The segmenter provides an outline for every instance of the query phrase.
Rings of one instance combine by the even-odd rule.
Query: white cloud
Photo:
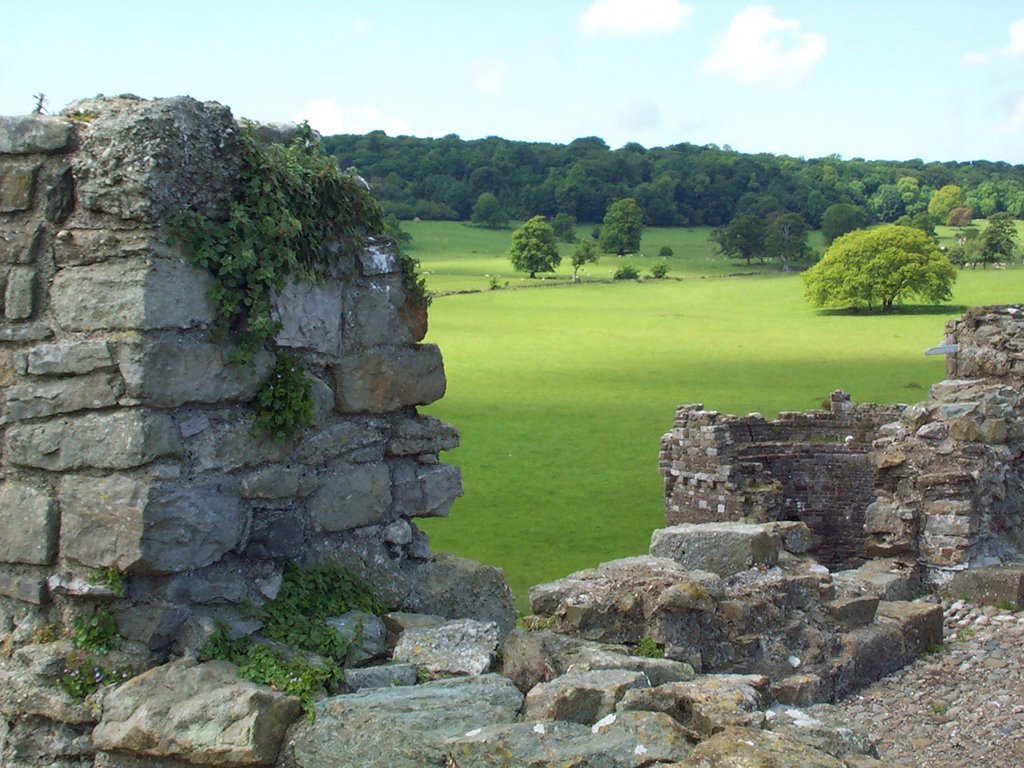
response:
[[[412,134],[411,128],[405,121],[386,116],[377,105],[360,104],[341,106],[331,99],[315,99],[307,102],[293,118],[296,122],[308,121],[311,127],[324,135],[332,135],[342,133],[364,134],[374,130],[383,130],[391,136]]]
[[[765,84],[786,85],[805,78],[818,60],[824,56],[827,46],[823,37],[813,32],[801,32],[800,21],[777,18],[771,6],[749,6],[732,19],[728,29],[716,48],[700,66],[700,71],[733,77],[741,83],[749,85]]]
[[[581,28],[587,35],[618,34],[630,34],[650,32],[668,33],[673,31],[689,21],[693,14],[693,6],[676,0],[595,0],[586,9],[581,18]]]
[[[499,94],[502,90],[507,72],[507,67],[501,61],[487,60],[478,60],[472,65],[473,75],[472,81],[478,91],[488,94]]]
[[[962,57],[965,64],[983,64],[1000,57],[1008,57],[1012,58],[1024,56],[1024,18],[1010,23],[1009,28],[1009,43],[1001,49],[993,49],[977,52],[969,52]]]

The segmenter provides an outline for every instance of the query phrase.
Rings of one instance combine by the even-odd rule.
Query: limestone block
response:
[[[787,706],[802,707],[810,706],[817,700],[822,681],[818,675],[812,674],[800,674],[786,677],[771,685],[771,697],[773,701]]]
[[[36,345],[29,350],[27,358],[27,372],[34,375],[57,375],[82,374],[114,366],[110,343],[106,341],[71,341]]]
[[[27,342],[44,340],[53,336],[53,330],[48,324],[32,322],[34,323],[22,323],[0,327],[0,342],[8,341],[17,342]]]
[[[8,275],[4,293],[4,315],[9,320],[25,320],[32,316],[34,309],[34,293],[36,270],[31,267],[17,266],[11,268]]]
[[[641,713],[628,712],[609,716],[591,727],[564,721],[536,723],[530,722],[503,724],[476,729],[448,743],[449,764],[465,768],[491,768],[497,764],[543,768],[563,768],[567,766],[600,766],[604,768],[643,768],[647,766],[670,764],[679,768],[687,764],[680,762],[692,749],[685,730],[669,716],[658,713]]]
[[[74,158],[80,205],[86,209],[136,221],[160,223],[187,208],[217,219],[226,218],[231,203],[237,195],[241,157],[238,129],[228,108],[213,102],[201,103],[186,96],[148,101],[130,97],[88,99],[73,103],[65,109],[65,115],[89,114],[92,118],[84,135],[81,148]]]
[[[699,675],[693,681],[671,683],[651,688],[639,688],[626,692],[616,709],[620,711],[646,711],[663,712],[705,737],[731,726],[759,727],[763,724],[769,678],[759,675],[722,674],[718,675]]]
[[[48,597],[45,579],[40,577],[16,575],[0,571],[0,594],[20,601],[38,605],[45,603]],[[2,677],[0,677],[0,683],[2,683]]]
[[[408,517],[441,517],[447,515],[454,500],[462,494],[461,474],[458,466],[437,464],[431,465],[420,465],[404,462],[395,466],[393,480],[392,497],[392,510],[394,515]]]
[[[74,132],[72,121],[63,118],[32,114],[27,116],[12,116],[0,118],[0,154],[23,154],[54,153],[68,148]]]
[[[850,629],[870,623],[874,618],[879,602],[879,598],[871,596],[860,596],[856,597],[842,597],[823,603],[822,606],[828,615],[845,629]]]
[[[716,768],[720,766],[771,766],[775,768],[844,768],[852,764],[815,749],[787,734],[763,730],[757,727],[729,727],[698,744],[686,759],[679,764],[679,768]],[[872,763],[858,763],[866,766]]]
[[[400,417],[395,421],[387,447],[387,454],[395,456],[404,456],[420,454],[434,454],[458,447],[460,435],[458,429],[433,417],[419,415],[414,417]]]
[[[45,565],[52,563],[56,553],[57,534],[59,523],[58,512],[52,496],[47,489],[16,481],[9,481],[0,486],[0,562]]]
[[[493,622],[485,623],[469,619],[464,619],[446,623],[438,627],[408,628],[400,635],[393,654],[394,661],[412,663],[436,673],[478,675],[489,671],[496,655],[499,639],[499,627]]]
[[[876,623],[855,629],[841,636],[844,662],[834,681],[836,697],[843,696],[901,668],[910,660],[905,648],[903,633],[900,626],[894,622]]]
[[[364,689],[416,685],[418,677],[418,671],[415,664],[401,663],[389,663],[385,664],[358,668],[350,668],[345,670],[345,684],[352,692]]]
[[[16,421],[84,410],[94,410],[115,405],[122,391],[121,379],[113,374],[97,372],[83,375],[43,382],[35,381],[8,387],[5,392],[6,408],[6,419]]]
[[[0,169],[0,213],[7,213],[27,210],[32,207],[36,184],[36,180],[39,168],[38,164],[27,165],[23,164],[4,164]]]
[[[943,637],[943,612],[941,606],[922,602],[894,601],[881,601],[878,606],[877,614],[879,619],[895,623],[899,626],[903,634],[904,646],[909,660],[921,655],[942,643]]]
[[[191,266],[178,259],[154,259],[148,262],[132,260],[66,267],[56,272],[51,289],[51,304],[56,321],[67,331],[184,329],[210,325],[214,319],[214,309],[207,297],[213,279],[208,272]]]
[[[261,468],[241,478],[240,491],[242,498],[254,498],[271,499],[290,498],[298,495],[301,471],[298,467],[276,464]]]
[[[523,717],[527,720],[561,720],[591,725],[616,711],[616,706],[630,690],[650,687],[643,673],[626,670],[600,670],[585,672],[569,672],[545,683],[540,683],[532,688],[526,696]]]
[[[25,717],[17,719],[6,738],[7,754],[17,756],[14,765],[45,765],[51,768],[70,768],[82,765],[81,760],[87,760],[86,765],[91,764],[94,751],[88,733],[63,723],[55,722],[46,718]],[[0,749],[3,745],[3,741],[0,737]]]
[[[294,513],[287,510],[255,508],[253,512],[247,539],[245,544],[244,553],[248,558],[273,558],[281,560],[299,560],[305,553],[305,542],[303,526],[295,518]]]
[[[264,436],[253,434],[251,419],[211,423],[193,435],[186,445],[186,453],[196,473],[212,471],[230,471],[267,462],[281,462],[287,460],[293,445],[287,441],[280,441]]]
[[[413,343],[417,341],[403,313],[406,296],[399,278],[380,280],[357,287],[348,294],[345,311],[345,325],[347,337],[351,342],[365,348],[381,345]]]
[[[256,354],[252,362],[244,365],[233,363],[228,359],[231,349],[223,345],[179,340],[139,339],[119,346],[118,364],[125,382],[126,394],[144,405],[169,408],[192,402],[248,401],[254,396],[274,366],[274,355],[268,351],[262,350]]]
[[[70,228],[59,231],[54,239],[53,252],[57,268],[92,264],[113,259],[144,259],[151,256],[178,257],[178,253],[164,244],[159,238],[155,230],[137,227],[130,229],[80,229]]]
[[[384,464],[352,465],[342,463],[335,466],[326,474],[319,489],[313,493],[309,501],[309,510],[316,528],[321,531],[336,532],[380,522],[386,516],[392,500],[390,474]]]
[[[515,627],[517,613],[514,598],[501,569],[447,553],[437,553],[433,558],[415,570],[415,600],[420,611],[455,618],[468,618],[497,624],[503,637]]]
[[[15,221],[8,222],[0,221],[0,263],[9,264],[28,264],[36,261],[44,241],[44,228],[41,221]]]
[[[138,573],[167,573],[199,568],[215,562],[238,544],[243,532],[243,522],[237,499],[231,487],[212,483],[183,487],[171,482],[120,475],[101,477],[67,475],[60,480],[59,497],[62,512],[61,555],[90,567],[113,567]]]
[[[369,277],[399,272],[401,268],[395,244],[387,240],[371,241],[366,248],[360,253],[359,258],[362,274]]]
[[[443,765],[447,740],[485,726],[515,721],[523,696],[509,680],[496,674],[438,680],[421,685],[365,689],[349,694],[328,698],[317,705],[315,721],[298,723],[291,731],[281,754],[280,764],[296,768],[319,768],[325,766],[360,766],[364,768],[420,768]]]
[[[43,184],[45,189],[44,198],[44,216],[49,223],[59,225],[69,216],[73,209],[75,201],[74,191],[74,179],[71,169],[65,165],[61,167],[44,179]]]
[[[426,405],[443,397],[446,383],[440,350],[433,343],[408,347],[379,347],[346,357],[334,367],[336,400],[336,409],[343,413],[367,412],[382,413],[413,405]]]
[[[87,467],[106,469],[122,469],[144,465],[158,458],[179,455],[181,451],[180,439],[172,418],[168,414],[148,412],[141,410],[123,410],[114,412],[61,417],[40,423],[15,424],[8,428],[5,435],[7,453],[12,464],[58,471]]]
[[[383,458],[388,434],[388,425],[382,420],[371,419],[336,421],[304,436],[295,451],[295,458],[305,464],[317,465],[334,458],[343,457],[354,462],[368,462],[379,461]]]
[[[372,659],[384,657],[388,651],[387,638],[387,628],[384,622],[379,616],[361,611],[350,611],[340,616],[326,618],[325,624],[337,631],[348,645],[346,656],[346,666],[366,663]]]
[[[281,291],[273,300],[272,315],[281,327],[275,339],[278,346],[313,350],[332,358],[337,358],[341,351],[342,335],[342,324],[343,288],[340,282],[333,280],[326,280],[321,284],[291,281],[287,283]]]
[[[10,348],[4,347],[0,347],[0,387],[6,387],[19,374],[24,374],[24,356]]]
[[[275,762],[287,728],[300,716],[301,708],[297,698],[285,696],[266,687],[238,678],[236,668],[227,662],[215,661],[199,664],[193,659],[185,658],[140,674],[109,693],[104,701],[102,718],[92,734],[94,744],[99,750],[137,752],[156,757],[182,759],[194,764],[224,766],[268,765]]]
[[[709,571],[724,577],[746,570],[757,565],[772,565],[777,563],[781,541],[763,526],[740,523],[706,523],[702,524],[684,524],[655,530],[651,537],[650,556],[671,558],[688,569]]]
[[[957,572],[953,577],[948,589],[951,594],[958,597],[965,597],[975,602],[993,605],[1007,603],[1024,608],[1024,566],[993,566],[991,567],[973,568]]]

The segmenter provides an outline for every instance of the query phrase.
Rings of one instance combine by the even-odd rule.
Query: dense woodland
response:
[[[379,130],[365,135],[338,135],[324,138],[325,150],[336,157],[341,168],[357,167],[387,211],[401,218],[468,220],[481,193],[494,193],[508,217],[519,219],[565,213],[582,222],[601,222],[612,200],[633,196],[643,210],[645,224],[656,226],[723,226],[745,211],[777,210],[797,213],[813,228],[819,228],[825,209],[838,202],[862,206],[876,222],[890,222],[927,212],[932,193],[947,185],[958,185],[975,217],[1006,211],[1016,218],[1024,218],[1024,166],[990,161],[926,163],[918,159],[895,162],[833,156],[811,159],[766,154],[748,155],[712,145],[698,146],[685,143],[650,149],[631,143],[613,151],[600,137],[579,138],[567,145],[513,141],[494,137],[468,141],[451,134],[442,138],[391,137]]]

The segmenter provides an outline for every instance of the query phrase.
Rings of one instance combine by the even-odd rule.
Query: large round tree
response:
[[[535,216],[527,221],[512,233],[512,245],[507,253],[516,271],[528,272],[531,279],[535,278],[537,272],[553,272],[561,260],[554,231],[542,216]]]
[[[934,241],[918,228],[889,225],[874,229],[853,231],[835,240],[818,263],[803,274],[806,298],[815,306],[891,310],[894,305],[914,296],[933,302],[949,300],[956,273],[948,258],[939,251]]]

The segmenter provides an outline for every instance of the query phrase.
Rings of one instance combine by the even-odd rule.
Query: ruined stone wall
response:
[[[358,257],[340,264],[318,284],[289,284],[277,299],[278,345],[299,356],[314,378],[315,424],[285,442],[254,434],[251,399],[273,365],[273,353],[261,352],[251,367],[229,363],[230,345],[211,336],[210,278],[167,241],[166,223],[185,206],[222,219],[237,192],[241,153],[237,126],[228,108],[185,98],[151,101],[121,97],[77,102],[61,116],[0,119],[0,276],[3,300],[0,327],[0,381],[4,393],[0,432],[0,636],[23,640],[45,623],[59,628],[100,602],[113,606],[121,635],[154,648],[187,647],[207,630],[213,617],[244,623],[246,606],[274,596],[285,562],[339,562],[375,579],[387,602],[451,615],[464,607],[435,584],[452,575],[433,560],[412,518],[445,514],[461,489],[458,468],[439,463],[437,455],[459,441],[456,429],[416,412],[416,406],[437,400],[446,388],[439,348],[421,342],[426,330],[425,306],[404,290],[399,259],[389,241],[372,242]],[[127,593],[120,599],[98,581],[113,570],[127,575]]]
[[[744,417],[725,416],[697,405],[680,406],[673,429],[662,438],[660,466],[665,483],[666,524],[748,520],[753,521],[799,520],[807,523],[819,541],[813,556],[830,566],[851,567],[864,559],[864,510],[874,498],[871,467],[867,451],[879,427],[899,415],[900,406],[854,405],[843,392],[831,395],[828,411],[782,413],[777,420],[767,420],[757,414]]]

